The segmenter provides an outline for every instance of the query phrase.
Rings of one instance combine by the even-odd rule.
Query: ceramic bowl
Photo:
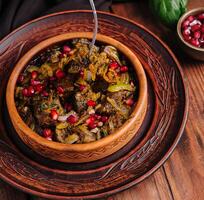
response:
[[[182,23],[188,16],[193,15],[200,14],[198,13],[204,12],[204,7],[199,7],[201,8],[198,8],[191,10],[187,12],[183,15],[182,15],[177,24],[177,33],[179,42],[182,49],[191,57],[198,60],[203,60],[204,62],[204,48],[199,48],[192,45],[186,41],[184,39],[181,32],[181,27]]]
[[[97,141],[85,144],[64,144],[48,140],[42,137],[30,129],[21,118],[15,105],[14,96],[14,92],[18,76],[27,64],[33,57],[44,49],[56,43],[57,43],[76,38],[85,38],[92,39],[92,33],[86,32],[78,32],[76,33],[69,33],[56,36],[48,39],[41,42],[26,53],[18,62],[14,68],[8,82],[6,92],[6,102],[9,115],[14,128],[16,132],[20,137],[23,142],[33,150],[39,154],[50,159],[63,162],[80,163],[94,161],[110,155],[114,153],[126,145],[135,135],[141,126],[145,116],[147,108],[147,82],[144,70],[136,55],[128,48],[123,44],[107,36],[99,34],[97,36],[97,41],[115,46],[121,53],[125,55],[130,62],[131,62],[139,82],[139,91],[138,100],[131,115],[125,123],[112,134]]]

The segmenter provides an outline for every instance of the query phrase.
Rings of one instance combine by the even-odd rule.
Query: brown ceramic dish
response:
[[[69,33],[56,36],[48,39],[40,43],[34,47],[23,56],[16,65],[9,79],[6,92],[6,100],[9,116],[10,114],[11,121],[17,133],[26,145],[27,145],[36,152],[44,156],[57,161],[78,163],[83,162],[88,162],[97,160],[103,158],[112,154],[117,151],[128,143],[133,137],[142,124],[147,108],[147,82],[145,73],[141,64],[136,55],[129,50],[126,46],[119,42],[109,37],[102,35],[98,34],[97,39],[98,41],[112,45],[116,47],[121,53],[125,55],[132,64],[136,73],[139,83],[139,93],[138,100],[134,109],[128,120],[124,123],[122,127],[118,128],[114,133],[108,136],[97,141],[86,144],[63,144],[47,140],[31,130],[24,122],[19,115],[16,108],[14,98],[14,92],[17,79],[20,73],[25,67],[28,62],[38,53],[49,46],[54,44],[60,42],[68,40],[75,38],[85,38],[92,39],[92,33],[86,32],[76,32],[74,33]],[[77,155],[77,159],[73,158]]]
[[[196,8],[187,12],[183,15],[182,15],[177,24],[177,33],[179,42],[181,47],[187,54],[193,58],[197,59],[198,60],[203,60],[204,62],[204,48],[200,48],[192,45],[186,41],[185,41],[181,32],[181,27],[182,23],[188,16],[193,15],[195,15],[204,12],[204,7],[199,7],[201,8]]]

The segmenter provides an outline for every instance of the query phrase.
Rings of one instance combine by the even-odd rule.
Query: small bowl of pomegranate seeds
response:
[[[22,57],[16,65],[9,79],[6,94],[6,101],[9,115],[16,132],[25,144],[41,155],[57,161],[78,163],[97,160],[105,157],[115,152],[127,144],[134,136],[142,124],[146,113],[147,105],[147,85],[146,76],[142,66],[134,53],[129,50],[126,46],[111,38],[103,35],[98,34],[97,41],[90,52],[90,46],[92,37],[92,33],[66,33],[68,34],[59,35],[41,42],[35,46]]]
[[[187,12],[182,16],[178,22],[177,26],[177,30],[178,36],[181,42],[181,46],[186,53],[192,57],[199,60],[204,60],[204,7],[200,8],[198,8],[191,10]]]

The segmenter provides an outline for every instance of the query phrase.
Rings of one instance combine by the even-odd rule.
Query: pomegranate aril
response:
[[[184,28],[188,26],[189,26],[190,22],[189,20],[185,20],[182,24],[182,28]]]
[[[96,106],[96,102],[92,100],[88,100],[87,103],[87,105],[91,107],[95,107]]]
[[[108,121],[108,117],[106,116],[102,116],[101,119],[102,122],[104,123]]]
[[[183,35],[184,39],[184,40],[188,41],[192,39],[193,38],[189,35]]]
[[[126,66],[121,66],[120,71],[123,72],[123,73],[128,71],[128,67]]]
[[[64,88],[62,86],[58,86],[57,89],[57,93],[59,94],[63,94],[64,92]]]
[[[23,82],[25,77],[23,76],[25,75],[20,74],[17,80],[18,83],[22,83]]]
[[[51,129],[46,128],[46,129],[43,130],[43,136],[46,138],[51,138],[52,134],[52,133]]]
[[[22,95],[27,97],[28,95],[28,89],[27,88],[23,88],[22,93]]]
[[[63,53],[66,54],[70,54],[68,53],[72,50],[71,49],[69,46],[65,45],[63,47]]]
[[[184,34],[182,35],[190,35],[191,33],[190,29],[189,28],[185,28],[182,33]]]
[[[128,106],[132,106],[134,104],[134,100],[131,98],[127,99],[125,102]]]
[[[35,87],[36,92],[40,92],[38,93],[42,92],[43,88],[44,88],[42,84],[39,84],[35,86]]]
[[[95,122],[95,117],[94,116],[90,116],[86,121],[86,125],[87,123],[88,125]]]
[[[34,88],[32,87],[34,86],[29,86],[28,89],[28,96],[32,96],[35,92]]]
[[[57,120],[58,118],[58,112],[54,109],[52,109],[50,113],[50,117],[54,120]]]
[[[78,117],[73,115],[71,115],[67,118],[67,122],[68,122],[72,124],[76,123],[78,121]]]
[[[43,91],[42,94],[44,97],[48,97],[49,95],[50,94],[46,91]]]
[[[199,31],[195,31],[197,32],[194,32],[193,36],[194,38],[199,39],[201,36],[201,32]]]
[[[36,79],[38,75],[38,72],[36,71],[32,71],[31,73],[31,77],[32,79]]]
[[[203,34],[204,32],[204,23],[201,27],[201,29],[200,29]]]
[[[190,43],[194,46],[198,47],[200,44],[198,39],[192,38],[190,41]]]
[[[67,112],[71,111],[73,106],[71,106],[73,105],[69,103],[65,103],[64,109],[65,108]]]
[[[55,73],[55,76],[59,79],[61,79],[65,77],[65,73],[60,69],[57,69]]]
[[[102,119],[101,118],[101,115],[95,114],[94,113],[94,117],[98,120]]]
[[[31,79],[30,82],[31,85],[34,86],[35,86],[41,83],[41,82],[37,80]]]
[[[119,66],[120,65],[116,62],[114,61],[110,63],[109,66],[111,69],[117,69]]]
[[[186,20],[189,20],[187,21],[192,22],[195,18],[195,17],[191,15],[189,16],[188,16]]]
[[[197,18],[200,20],[204,20],[204,13],[200,13],[202,14],[199,14]]]
[[[201,27],[201,25],[200,24],[196,24],[192,26],[191,29],[193,32],[194,32],[200,29]]]
[[[95,123],[91,123],[87,126],[91,129],[93,129],[97,127],[97,124]]]
[[[80,91],[82,91],[87,87],[84,85],[80,85],[79,88]]]
[[[56,77],[53,76],[48,79],[51,81],[51,82],[56,80]]]

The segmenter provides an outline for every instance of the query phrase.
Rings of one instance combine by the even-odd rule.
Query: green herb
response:
[[[48,109],[48,105],[46,103],[42,103],[41,106],[41,110],[45,110]]]
[[[149,0],[149,2],[150,8],[153,14],[165,25],[172,28],[173,27],[175,27],[180,17],[183,13],[185,13],[188,0]]]

